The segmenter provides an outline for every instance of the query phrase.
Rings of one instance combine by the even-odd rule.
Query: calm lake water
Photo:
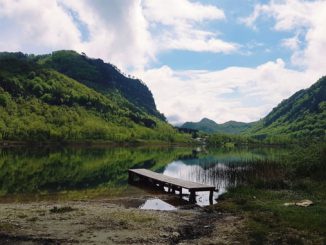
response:
[[[272,148],[241,148],[197,149],[178,147],[172,148],[144,147],[136,148],[65,148],[61,149],[39,148],[28,149],[24,148],[0,149],[0,202],[46,200],[50,199],[59,200],[73,200],[97,198],[149,196],[145,203],[137,204],[140,208],[149,209],[156,209],[171,210],[188,202],[188,195],[184,195],[182,200],[177,200],[177,196],[166,199],[167,195],[137,186],[130,186],[127,182],[129,168],[146,168],[170,176],[192,181],[213,185],[219,190],[214,195],[214,199],[232,187],[249,184],[253,180],[258,179],[262,181],[279,177],[283,174],[279,168],[270,163],[276,162],[288,152],[284,149]],[[208,205],[208,193],[198,193],[196,199],[198,205]],[[255,164],[258,160],[261,164]],[[165,195],[165,199],[160,196]]]

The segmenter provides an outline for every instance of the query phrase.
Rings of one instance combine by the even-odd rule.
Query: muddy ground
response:
[[[21,204],[17,203],[0,203],[0,244],[21,244],[25,245],[36,244],[243,244],[247,243],[243,230],[244,218],[225,213],[213,212],[205,208],[191,206],[173,211],[164,211],[142,210],[127,204],[135,202],[143,202],[142,198],[118,198],[114,199],[88,200],[87,201],[33,202]]]

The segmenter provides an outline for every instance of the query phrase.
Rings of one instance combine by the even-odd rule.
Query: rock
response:
[[[173,238],[179,238],[180,234],[179,232],[173,232],[172,235]]]
[[[314,203],[310,200],[306,199],[307,200],[302,200],[299,202],[295,203],[296,206],[305,207],[307,207],[313,204]]]
[[[177,243],[180,239],[180,233],[178,232],[173,232],[170,237],[170,240],[173,241],[173,244]]]
[[[169,237],[169,233],[165,232],[161,232],[160,235],[162,237],[166,237],[164,238]]]
[[[285,203],[282,205],[287,206],[294,206],[296,204],[293,202],[289,203]]]
[[[292,202],[282,204],[285,206],[294,206],[294,205],[302,207],[307,207],[313,204],[314,203],[310,200],[306,199],[307,200],[302,200],[298,202]]]

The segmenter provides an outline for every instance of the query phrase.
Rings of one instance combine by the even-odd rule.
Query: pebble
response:
[[[180,236],[180,233],[176,232],[174,232],[173,231],[172,236],[176,238]]]

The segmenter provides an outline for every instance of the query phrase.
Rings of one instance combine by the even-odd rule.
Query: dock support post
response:
[[[132,174],[129,170],[128,175],[128,183],[131,183],[129,184],[133,183],[133,172]]]
[[[180,186],[179,193],[180,198],[182,198],[182,186],[181,188]]]
[[[190,194],[189,201],[191,203],[196,203],[195,192],[196,191],[190,190]]]
[[[209,198],[209,202],[211,206],[213,203],[213,190],[210,190]]]
[[[157,182],[156,184],[157,188],[161,191],[164,191],[164,187],[163,183]]]

